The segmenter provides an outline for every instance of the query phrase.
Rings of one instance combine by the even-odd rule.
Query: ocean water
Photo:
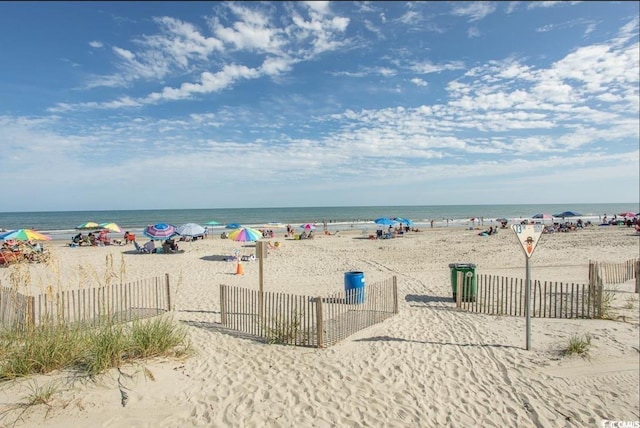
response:
[[[139,235],[148,224],[169,223],[177,226],[187,223],[204,224],[211,221],[219,222],[219,226],[209,226],[211,233],[220,233],[228,223],[238,223],[244,226],[277,228],[289,224],[297,228],[304,223],[316,223],[320,229],[325,220],[329,230],[364,229],[374,229],[379,227],[372,221],[380,217],[401,217],[411,219],[418,228],[430,227],[430,221],[434,220],[434,227],[467,227],[471,225],[471,218],[475,219],[475,225],[493,225],[497,218],[506,218],[515,223],[539,213],[553,214],[568,210],[579,212],[583,221],[599,222],[605,213],[610,218],[615,214],[629,211],[640,212],[640,203],[596,204],[468,205],[424,206],[370,206],[340,207],[308,207],[197,209],[148,210],[90,211],[34,212],[14,212],[0,213],[0,228],[7,230],[26,228],[37,230],[50,235],[55,239],[69,239],[76,233],[75,226],[90,221],[98,223],[113,222],[125,230]]]

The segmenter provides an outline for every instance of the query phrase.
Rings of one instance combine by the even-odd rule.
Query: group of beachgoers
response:
[[[3,266],[20,262],[42,262],[47,260],[49,255],[48,250],[44,248],[42,244],[38,242],[34,242],[30,240],[25,241],[17,240],[9,240],[3,242],[0,248],[0,266]]]
[[[109,238],[108,233],[105,229],[96,234],[89,232],[86,236],[81,232],[74,236],[69,246],[96,246],[119,245],[124,245],[123,241],[118,239],[113,240]],[[125,236],[125,243],[129,241],[126,240],[126,233]]]

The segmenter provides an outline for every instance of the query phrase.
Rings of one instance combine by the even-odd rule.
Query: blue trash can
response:
[[[349,304],[359,304],[364,303],[364,291],[365,283],[364,272],[359,272],[353,271],[351,272],[345,272],[345,284],[346,302]]]

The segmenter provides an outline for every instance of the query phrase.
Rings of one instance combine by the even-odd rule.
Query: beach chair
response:
[[[134,240],[133,242],[137,252],[140,253],[146,254],[150,254],[151,253],[150,250],[145,247],[141,246]]]

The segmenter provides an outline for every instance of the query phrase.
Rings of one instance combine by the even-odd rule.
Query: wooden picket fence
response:
[[[589,283],[595,286],[599,286],[617,284],[623,283],[635,278],[635,293],[640,293],[640,259],[632,259],[621,263],[616,263],[589,261]]]
[[[220,285],[221,322],[223,326],[253,336],[263,338],[272,343],[322,348],[333,345],[358,331],[380,322],[398,313],[398,299],[397,280],[395,276],[389,279],[371,284],[362,289],[351,290],[347,293],[336,293],[327,297],[319,297],[270,292],[261,293],[257,290],[225,285]],[[353,293],[364,293],[359,295]]]
[[[640,274],[640,260],[634,259],[619,264],[609,263],[589,262],[589,284],[564,283],[548,281],[531,280],[530,307],[530,317],[549,318],[601,318],[606,310],[605,305],[608,297],[604,295],[607,284],[622,283],[635,278],[637,293]],[[494,315],[525,316],[525,279],[484,275],[467,276],[462,272],[457,272],[457,285],[456,306],[469,311]]]
[[[169,275],[162,277],[156,277],[123,284],[114,284],[100,287],[62,291],[33,295],[25,295],[12,288],[0,286],[0,326],[9,329],[25,329],[52,323],[68,325],[76,324],[94,326],[106,321],[120,323],[156,316],[172,310]]]

